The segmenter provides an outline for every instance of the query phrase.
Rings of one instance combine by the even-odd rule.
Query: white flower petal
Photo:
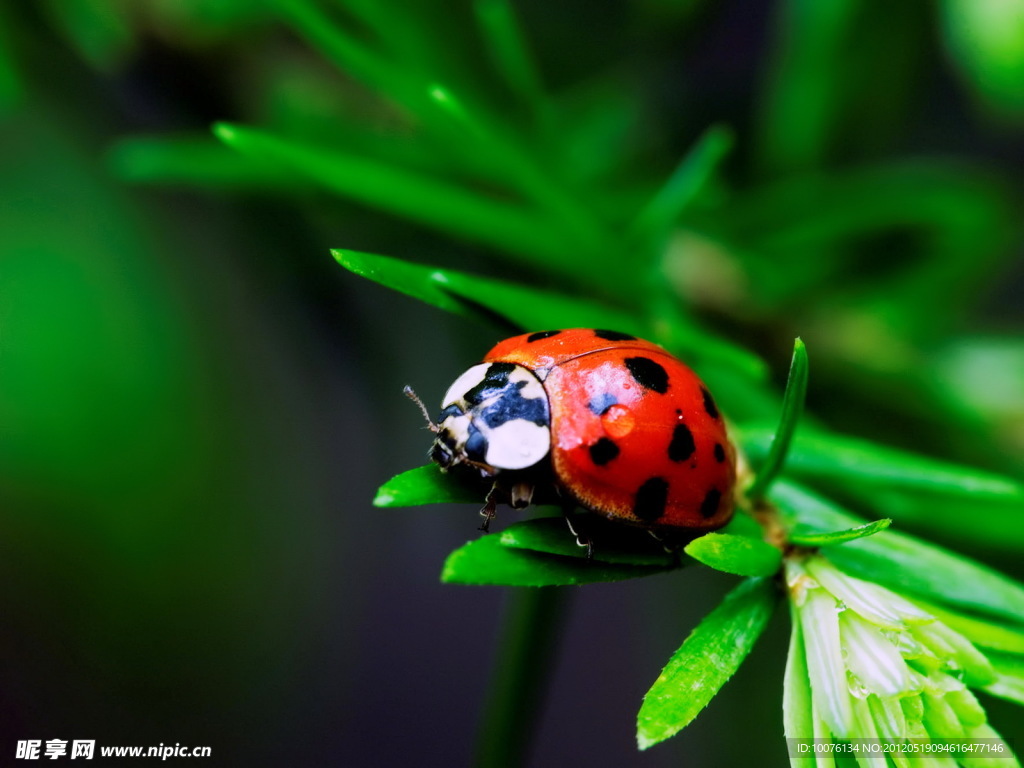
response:
[[[848,738],[852,724],[852,715],[849,692],[841,646],[838,616],[838,605],[835,599],[822,589],[811,589],[806,592],[804,604],[799,611],[803,636],[807,653],[808,672],[815,704],[832,733],[836,738]]]
[[[882,696],[895,697],[914,689],[911,671],[895,646],[878,628],[849,610],[839,616],[840,635],[846,652],[846,664],[849,670],[869,692]]]

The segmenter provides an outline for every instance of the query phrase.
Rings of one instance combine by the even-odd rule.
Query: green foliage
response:
[[[477,585],[501,585],[523,587],[561,586],[622,580],[650,575],[666,570],[671,566],[644,566],[620,564],[600,561],[590,563],[571,556],[545,554],[506,544],[499,536],[486,536],[469,543],[451,553],[444,564],[441,577],[442,582]]]
[[[798,337],[795,343],[789,376],[784,394],[779,424],[774,434],[770,448],[747,493],[748,497],[754,501],[760,500],[772,482],[781,471],[803,409],[807,391],[808,365],[806,347]]]
[[[639,747],[645,749],[672,736],[692,721],[736,671],[767,625],[777,601],[776,590],[769,579],[748,579],[735,588],[694,630],[668,663],[645,697],[638,716],[637,738]]]
[[[770,576],[778,571],[782,563],[782,556],[778,549],[760,540],[726,533],[709,533],[694,540],[685,547],[685,552],[696,560],[714,569],[740,576]]]

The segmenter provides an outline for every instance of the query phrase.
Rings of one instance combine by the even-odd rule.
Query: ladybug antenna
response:
[[[429,429],[434,433],[438,433],[438,426],[433,422],[425,405],[410,386],[406,385],[403,389],[403,393],[413,401],[418,406],[426,421]]]

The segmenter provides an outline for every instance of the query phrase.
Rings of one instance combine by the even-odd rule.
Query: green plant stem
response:
[[[536,723],[541,710],[540,701],[543,697],[559,635],[565,591],[554,587],[513,589],[508,595],[500,643],[492,674],[491,685],[478,730],[474,766],[478,768],[511,768],[524,765]]]

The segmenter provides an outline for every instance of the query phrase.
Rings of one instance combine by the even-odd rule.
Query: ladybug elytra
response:
[[[615,520],[657,531],[685,530],[694,533],[720,528],[732,518],[736,455],[726,433],[726,426],[710,393],[692,370],[661,347],[628,334],[595,329],[567,329],[524,334],[498,343],[483,359],[458,377],[445,394],[438,420],[429,422],[436,436],[429,455],[443,470],[463,465],[494,481],[483,509],[485,531],[499,500],[521,509],[529,504],[537,490],[553,490],[568,509],[577,505]]]

